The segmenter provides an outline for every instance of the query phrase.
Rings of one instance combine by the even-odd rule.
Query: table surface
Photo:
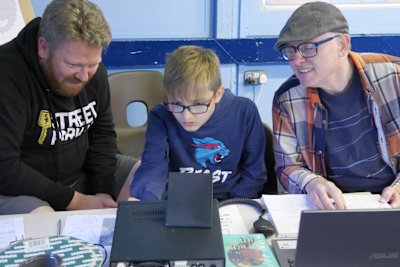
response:
[[[61,219],[63,225],[65,223],[65,219],[69,216],[76,215],[99,215],[116,214],[117,209],[115,208],[113,209],[98,209],[90,210],[68,211],[50,212],[40,213],[24,214],[6,215],[0,216],[0,219],[20,217],[23,217],[25,234],[25,238],[36,238],[46,236],[57,235],[58,225],[58,221]]]
[[[101,215],[116,214],[117,209],[116,208],[112,209],[97,209],[89,210],[67,211],[61,211],[57,212],[25,214],[5,215],[0,216],[0,219],[8,218],[23,217],[25,234],[25,238],[34,238],[53,235],[57,235],[58,225],[58,221],[61,220],[63,226],[67,217],[75,215]],[[243,204],[235,204],[237,206],[243,221],[247,229],[250,233],[254,232],[253,223],[259,216],[258,211],[251,206]]]
[[[0,216],[0,219],[20,217],[23,217],[25,237],[24,238],[35,238],[58,235],[58,225],[61,219],[62,227],[63,230],[66,219],[70,216],[79,215],[112,215],[116,214],[117,210],[116,208],[113,209],[98,209],[90,210],[68,211],[53,212],[26,214],[6,215]],[[238,210],[244,224],[249,233],[254,233],[253,222],[259,218],[259,212],[253,206],[242,204],[235,204]],[[107,260],[104,266],[108,266],[109,257]],[[270,244],[269,237],[268,240]]]

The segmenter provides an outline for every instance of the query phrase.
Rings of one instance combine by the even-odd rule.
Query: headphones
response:
[[[226,199],[218,202],[218,208],[220,208],[227,205],[238,204],[244,204],[252,206],[260,212],[260,216],[259,217],[253,224],[254,229],[256,233],[262,233],[265,237],[266,238],[274,234],[275,233],[275,229],[272,223],[268,220],[263,218],[263,215],[266,214],[267,210],[258,202],[252,199],[248,198],[233,198],[229,199]]]

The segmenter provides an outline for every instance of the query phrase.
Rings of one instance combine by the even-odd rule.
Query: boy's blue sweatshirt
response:
[[[160,199],[166,189],[169,172],[212,173],[214,198],[223,199],[233,197],[239,197],[256,198],[267,178],[264,159],[265,147],[265,136],[262,123],[256,105],[249,99],[232,95],[231,90],[225,90],[224,94],[210,118],[200,129],[194,132],[189,132],[182,128],[173,115],[167,110],[163,104],[159,104],[152,109],[149,114],[145,148],[142,157],[142,162],[134,177],[131,187],[131,195],[142,200],[149,200]]]

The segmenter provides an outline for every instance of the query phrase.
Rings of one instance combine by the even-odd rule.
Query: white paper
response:
[[[300,223],[301,211],[317,209],[309,199],[306,194],[286,194],[282,195],[262,195],[262,202],[268,211],[268,215],[275,226],[278,238],[297,238]],[[389,204],[379,202],[380,195],[367,193],[350,193],[346,194],[343,194],[347,208],[350,209],[371,209],[390,208]]]
[[[76,215],[67,217],[65,222],[63,232],[62,230],[62,235],[70,236],[81,239],[90,243],[95,244],[99,244],[103,245],[106,250],[107,255],[110,255],[113,236],[115,226],[116,216],[115,214],[111,214],[107,215]],[[109,266],[109,257],[107,257],[105,262],[103,266]]]
[[[18,240],[23,239],[25,234],[24,231],[24,226],[23,217],[14,217],[16,218],[12,218],[0,219],[0,249],[7,247],[10,243],[11,242]]]
[[[245,234],[249,233],[244,222],[236,205],[229,205],[219,208],[220,221],[221,225],[222,234]]]
[[[94,244],[99,243],[106,246],[110,246],[114,230],[115,222],[116,215],[73,215],[75,216],[70,216],[66,219],[62,233],[64,235],[72,236]]]
[[[287,194],[283,195],[262,195],[262,201],[264,205],[267,209],[268,215],[270,219],[274,224],[277,233],[276,234],[278,238],[297,238],[298,231],[300,222],[301,210],[307,210],[316,209],[316,207],[311,203],[306,195],[302,194]]]
[[[391,206],[387,203],[383,203],[379,202],[380,196],[379,194],[367,194],[369,195],[361,194],[344,194],[346,205],[348,209],[374,209],[391,208]]]

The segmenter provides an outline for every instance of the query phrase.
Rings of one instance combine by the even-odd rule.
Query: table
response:
[[[60,219],[62,223],[62,229],[64,229],[64,225],[66,220],[69,216],[80,215],[116,215],[117,209],[113,209],[100,209],[90,210],[68,211],[41,213],[26,214],[6,215],[0,216],[0,220],[2,219],[11,218],[22,217],[24,222],[24,230],[26,239],[31,238],[36,238],[48,236],[53,236],[58,234],[58,223]],[[253,222],[258,219],[259,215],[257,210],[253,207],[248,205],[242,204],[235,204],[239,212],[245,226],[246,230],[250,233],[254,232]],[[105,266],[108,266],[108,260],[105,264]]]
[[[90,210],[68,211],[50,212],[40,213],[26,214],[6,215],[0,216],[0,219],[20,217],[23,216],[25,234],[25,238],[36,238],[46,236],[57,235],[58,221],[61,220],[64,224],[66,217],[74,215],[95,215],[116,214],[117,209],[115,208],[113,209],[98,209]]]
[[[24,223],[25,234],[25,238],[34,238],[52,235],[56,235],[57,233],[58,222],[61,218],[62,226],[65,222],[65,220],[68,216],[79,215],[109,215],[116,214],[117,208],[111,208],[109,209],[79,210],[80,211],[61,211],[57,212],[25,214],[7,215],[0,216],[0,219],[7,218],[23,217]],[[244,204],[236,204],[239,210],[244,223],[249,233],[254,232],[253,223],[259,216],[258,211],[252,207]]]

